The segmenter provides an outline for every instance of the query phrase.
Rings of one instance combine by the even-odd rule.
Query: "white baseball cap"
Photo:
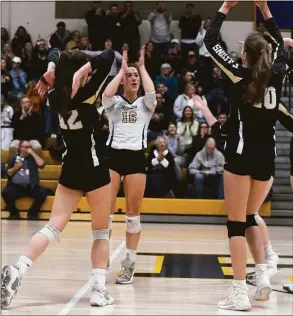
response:
[[[161,65],[161,69],[168,68],[172,69],[171,65],[167,63],[165,63]]]
[[[14,63],[18,63],[21,64],[22,62],[21,58],[16,56],[12,59],[13,64]]]

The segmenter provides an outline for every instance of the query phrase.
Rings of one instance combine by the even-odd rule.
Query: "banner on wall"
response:
[[[293,1],[268,1],[268,5],[280,29],[285,30],[290,30],[290,32],[293,28]],[[260,11],[255,5],[255,22],[257,26],[263,19],[262,15]]]

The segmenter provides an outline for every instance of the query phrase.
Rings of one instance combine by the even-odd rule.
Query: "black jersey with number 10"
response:
[[[279,30],[273,18],[264,21],[266,27],[276,45],[275,55],[272,65],[272,72],[270,81],[262,103],[256,104],[246,103],[244,99],[245,90],[252,78],[252,71],[240,65],[227,55],[218,40],[219,31],[226,16],[224,13],[217,12],[206,34],[205,40],[205,44],[214,61],[223,72],[229,77],[231,82],[230,91],[230,100],[231,106],[229,124],[227,132],[227,139],[225,153],[226,157],[237,154],[249,158],[264,159],[275,156],[275,126],[279,113],[279,103],[281,95],[282,84],[286,71],[286,60],[283,40]]]

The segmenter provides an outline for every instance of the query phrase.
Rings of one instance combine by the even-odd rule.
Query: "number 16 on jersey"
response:
[[[126,111],[122,112],[122,122],[125,123],[136,123],[137,119],[137,113],[135,111],[131,111],[129,112]]]

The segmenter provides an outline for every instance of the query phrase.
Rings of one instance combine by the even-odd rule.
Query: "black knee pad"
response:
[[[228,220],[227,224],[228,234],[229,239],[235,236],[241,237],[239,236],[245,237],[245,222],[231,221]]]
[[[246,218],[245,229],[247,229],[254,226],[258,226],[258,225],[255,219],[255,214],[250,214],[252,215],[247,215]]]

